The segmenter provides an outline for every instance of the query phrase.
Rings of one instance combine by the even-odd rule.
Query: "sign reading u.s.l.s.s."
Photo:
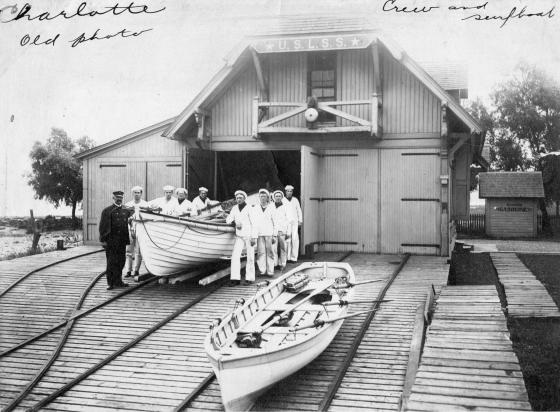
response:
[[[325,50],[348,49],[358,49],[367,47],[371,44],[372,38],[368,36],[355,34],[349,35],[335,35],[313,36],[282,38],[272,38],[259,40],[255,41],[252,45],[255,50],[260,53],[288,52],[303,51],[316,51]]]

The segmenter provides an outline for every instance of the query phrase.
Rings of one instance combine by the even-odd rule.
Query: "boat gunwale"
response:
[[[187,217],[180,217],[161,214],[150,212],[141,211],[139,214],[141,219],[134,218],[134,221],[138,224],[142,224],[151,222],[156,223],[161,223],[161,222],[188,226],[193,225],[198,228],[207,229],[217,231],[224,233],[235,233],[235,227],[227,223],[203,221]],[[156,217],[159,219],[144,219],[142,215],[147,215]]]
[[[321,335],[322,332],[328,330],[338,322],[331,324],[332,326],[319,328],[317,333],[307,333],[305,337],[286,345],[281,349],[276,349],[270,352],[260,350],[260,351],[252,353],[243,353],[239,355],[223,355],[220,351],[215,349],[214,345],[211,341],[211,338],[225,328],[231,322],[234,312],[240,313],[244,310],[248,309],[250,305],[271,289],[276,287],[286,279],[296,273],[309,268],[321,268],[326,263],[328,268],[341,269],[345,270],[351,281],[355,281],[355,275],[350,265],[346,262],[305,262],[278,278],[266,287],[256,293],[251,299],[244,303],[242,307],[235,310],[230,310],[222,319],[219,325],[208,334],[205,340],[206,355],[218,364],[222,364],[224,361],[228,362],[238,360],[244,360],[279,352],[298,346],[307,342]],[[232,344],[227,342],[219,348],[223,350]],[[233,330],[239,331],[242,327],[241,325]],[[341,313],[348,310],[345,308],[338,311]],[[273,302],[271,301],[265,304],[265,307]],[[232,332],[222,332],[227,335]],[[261,308],[258,312],[266,309]],[[286,332],[287,335],[291,332]]]

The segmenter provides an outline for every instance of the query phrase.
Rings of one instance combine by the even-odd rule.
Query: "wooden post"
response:
[[[448,133],[447,110],[447,102],[443,101],[441,107],[440,160],[440,188],[441,220],[440,225],[441,247],[440,252],[442,256],[449,256],[449,237],[450,225],[449,227],[451,212],[449,206],[449,202],[451,190],[452,178],[453,174],[449,167],[448,158]],[[443,180],[443,176],[447,176],[447,180]]]
[[[378,133],[378,95],[375,93],[373,93],[371,99],[371,136],[375,136],[379,138]]]
[[[30,209],[30,222],[33,234],[33,237],[31,251],[32,254],[36,254],[37,252],[38,243],[41,235],[40,230],[40,226],[37,222],[34,217],[34,214],[32,209]]]
[[[259,97],[255,96],[253,99],[252,121],[252,136],[254,139],[258,139],[258,134],[259,112]]]

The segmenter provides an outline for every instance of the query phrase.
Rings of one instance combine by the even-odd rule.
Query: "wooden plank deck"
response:
[[[447,282],[448,266],[442,258],[414,256],[410,258],[384,299],[393,301],[384,303],[376,314],[340,386],[329,410],[397,410],[404,382],[416,309],[419,303],[425,301],[428,288],[434,283],[438,289]],[[326,391],[352,343],[354,337],[367,315],[346,320],[330,346],[313,362],[294,375],[278,384],[260,399],[254,410],[317,410]],[[370,279],[387,279],[401,260],[398,256],[355,254],[348,259],[356,275],[358,281]],[[374,299],[385,284],[380,282],[362,285],[357,289],[355,299]],[[371,304],[353,304],[349,312],[367,310]],[[206,405],[201,403],[191,405],[202,410]],[[219,388],[216,383],[210,389],[219,394]]]
[[[441,292],[436,304],[436,309],[432,322],[429,327],[421,362],[406,410],[411,411],[499,410],[531,410],[518,360],[513,350],[504,314],[502,312],[498,295],[494,286],[447,286]]]
[[[504,288],[507,302],[508,315],[515,317],[560,317],[560,313],[559,309],[543,285],[521,261],[514,253],[490,253],[492,260],[498,274],[499,279]]]

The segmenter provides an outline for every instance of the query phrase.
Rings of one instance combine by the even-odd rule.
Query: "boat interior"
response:
[[[300,267],[276,280],[257,293],[249,302],[237,305],[224,321],[212,331],[211,337],[214,348],[224,355],[264,349],[275,347],[295,341],[318,331],[313,325],[318,318],[325,320],[341,313],[342,307],[336,303],[346,297],[349,271],[343,264],[338,266],[326,262],[305,264],[309,267]]]

